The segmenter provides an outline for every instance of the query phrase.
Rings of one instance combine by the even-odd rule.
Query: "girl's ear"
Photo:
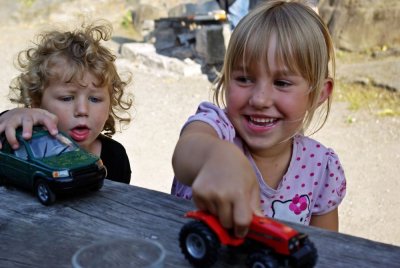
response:
[[[323,86],[321,90],[318,102],[318,106],[325,102],[331,95],[332,94],[334,82],[332,78],[328,78],[326,79],[325,80]]]

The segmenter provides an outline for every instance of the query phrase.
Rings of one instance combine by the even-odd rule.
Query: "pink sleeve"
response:
[[[233,126],[227,117],[224,111],[218,107],[211,103],[207,102],[202,102],[199,106],[197,110],[195,115],[192,115],[184,125],[182,129],[190,123],[196,121],[201,121],[206,123],[213,127],[217,133],[220,139],[229,141],[233,142],[235,136],[235,132]],[[191,200],[192,194],[191,187],[184,185],[174,178],[171,190],[171,194],[183,198]]]
[[[344,171],[342,166],[339,160],[337,155],[330,148],[327,153],[328,155],[328,159],[326,168],[322,175],[320,187],[317,193],[317,199],[311,214],[321,215],[325,214],[331,211],[339,206],[343,199],[346,193],[346,181]]]
[[[201,121],[208,124],[215,129],[220,139],[229,141],[233,142],[235,136],[235,132],[234,128],[232,124],[227,117],[225,111],[213,104],[209,102],[202,102],[199,106],[197,110],[195,115],[192,115],[184,125],[182,129],[190,123],[196,121]]]

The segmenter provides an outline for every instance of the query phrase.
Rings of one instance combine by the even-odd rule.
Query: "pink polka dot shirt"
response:
[[[344,197],[346,192],[346,181],[343,169],[338,158],[334,151],[324,146],[318,142],[302,135],[296,135],[293,140],[293,150],[289,168],[278,185],[277,189],[273,189],[266,184],[262,176],[250,154],[242,144],[240,138],[236,136],[234,128],[223,110],[213,104],[206,102],[200,104],[195,115],[191,116],[184,126],[194,121],[202,121],[212,126],[217,132],[220,138],[234,143],[241,148],[251,163],[255,171],[260,187],[260,193],[261,207],[265,216],[298,223],[308,225],[312,215],[322,215],[327,213],[334,209],[340,204]],[[179,197],[187,199],[191,199],[192,195],[191,188],[178,182],[175,178],[172,187],[171,193]]]

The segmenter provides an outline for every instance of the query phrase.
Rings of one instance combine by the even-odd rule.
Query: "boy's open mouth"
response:
[[[74,140],[79,142],[84,140],[88,137],[89,133],[89,128],[85,127],[76,127],[72,129],[69,134]]]

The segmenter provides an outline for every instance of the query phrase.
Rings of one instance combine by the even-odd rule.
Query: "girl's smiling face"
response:
[[[109,115],[110,109],[110,96],[107,86],[98,86],[99,82],[91,73],[86,71],[80,80],[76,79],[66,82],[62,79],[50,79],[48,86],[44,89],[40,108],[47,110],[58,117],[58,128],[69,135],[82,147],[91,152],[95,152],[94,143],[101,132]]]
[[[240,65],[240,60],[238,66],[234,66],[226,92],[226,107],[228,116],[232,122],[236,130],[252,152],[264,153],[287,141],[302,129],[303,120],[309,107],[310,101],[309,95],[310,91],[310,85],[301,75],[291,72],[284,65],[277,62],[275,57],[276,49],[274,38],[272,38],[267,53],[268,67],[260,61],[249,66]]]

